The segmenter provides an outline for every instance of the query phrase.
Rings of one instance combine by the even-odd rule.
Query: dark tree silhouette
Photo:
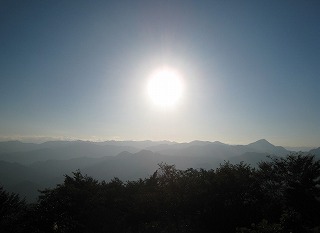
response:
[[[285,157],[271,157],[270,161],[260,163],[257,170],[244,163],[232,164],[227,161],[214,170],[193,169],[179,170],[175,166],[161,163],[156,171],[149,178],[124,182],[116,178],[108,182],[104,181],[100,182],[78,171],[74,172],[72,176],[66,175],[63,183],[58,185],[54,188],[42,191],[37,203],[26,207],[25,203],[17,195],[8,193],[1,188],[0,193],[1,209],[1,232],[33,232],[86,233],[90,232],[145,233],[161,232],[165,233],[210,232],[266,233],[271,232],[279,233],[296,232],[319,232],[320,208],[320,162],[315,160],[313,156],[301,154],[292,154]]]
[[[281,223],[286,230],[294,232],[305,232],[314,227],[319,226],[320,218],[320,161],[315,159],[315,157],[311,155],[304,155],[300,152],[295,154],[291,154],[284,158],[280,157],[271,157],[271,162],[261,162],[259,165],[259,171],[257,177],[260,183],[261,189],[264,194],[266,206],[263,208],[269,210],[269,218],[272,214],[280,219]]]
[[[26,208],[26,203],[24,199],[20,199],[20,197],[16,194],[5,191],[1,185],[0,187],[0,228],[2,233],[11,232],[24,232],[24,223],[25,223],[24,219]]]

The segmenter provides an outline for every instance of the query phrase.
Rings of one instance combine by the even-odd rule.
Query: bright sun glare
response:
[[[148,83],[148,93],[153,103],[161,107],[172,107],[176,105],[182,94],[182,83],[180,75],[175,70],[167,68],[161,68],[163,69],[156,70],[151,76]]]

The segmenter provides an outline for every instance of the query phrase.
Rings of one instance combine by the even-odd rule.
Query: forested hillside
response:
[[[272,157],[270,161],[260,162],[257,168],[244,163],[232,164],[227,161],[215,169],[206,170],[202,169],[193,169],[179,170],[173,165],[161,163],[156,171],[148,178],[125,182],[117,178],[107,181],[99,181],[78,171],[74,172],[71,176],[66,175],[64,181],[53,188],[43,190],[37,202],[33,204],[27,204],[16,195],[8,192],[1,188],[0,193],[0,220],[1,232],[75,232],[79,233],[96,232],[122,232],[126,233],[141,232],[235,232],[239,233],[268,232],[320,232],[320,161],[313,156],[300,153],[280,158]]]

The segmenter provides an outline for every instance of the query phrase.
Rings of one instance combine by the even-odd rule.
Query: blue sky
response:
[[[51,139],[124,140],[170,140],[179,142],[197,140],[220,141],[233,144],[243,144],[264,138],[277,145],[292,146],[320,146],[320,1],[12,1],[0,1],[0,140],[18,139],[27,141]],[[160,109],[153,105],[146,94],[147,81],[152,71],[164,65],[172,67],[180,72],[186,88],[178,105],[171,109]]]

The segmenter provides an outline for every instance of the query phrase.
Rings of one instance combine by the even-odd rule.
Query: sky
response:
[[[155,1],[151,0],[141,1],[67,1],[33,0],[27,1],[1,0],[0,8],[0,141],[13,140],[31,141],[76,139],[97,141],[110,140],[167,140],[181,142],[196,140],[219,141],[231,144],[245,144],[264,138],[275,145],[290,146],[320,146],[320,1],[285,1],[225,1],[219,0],[201,1]],[[165,66],[177,70],[183,81],[183,92],[177,104],[171,108],[161,108],[153,103],[147,93],[147,84],[153,71]]]

